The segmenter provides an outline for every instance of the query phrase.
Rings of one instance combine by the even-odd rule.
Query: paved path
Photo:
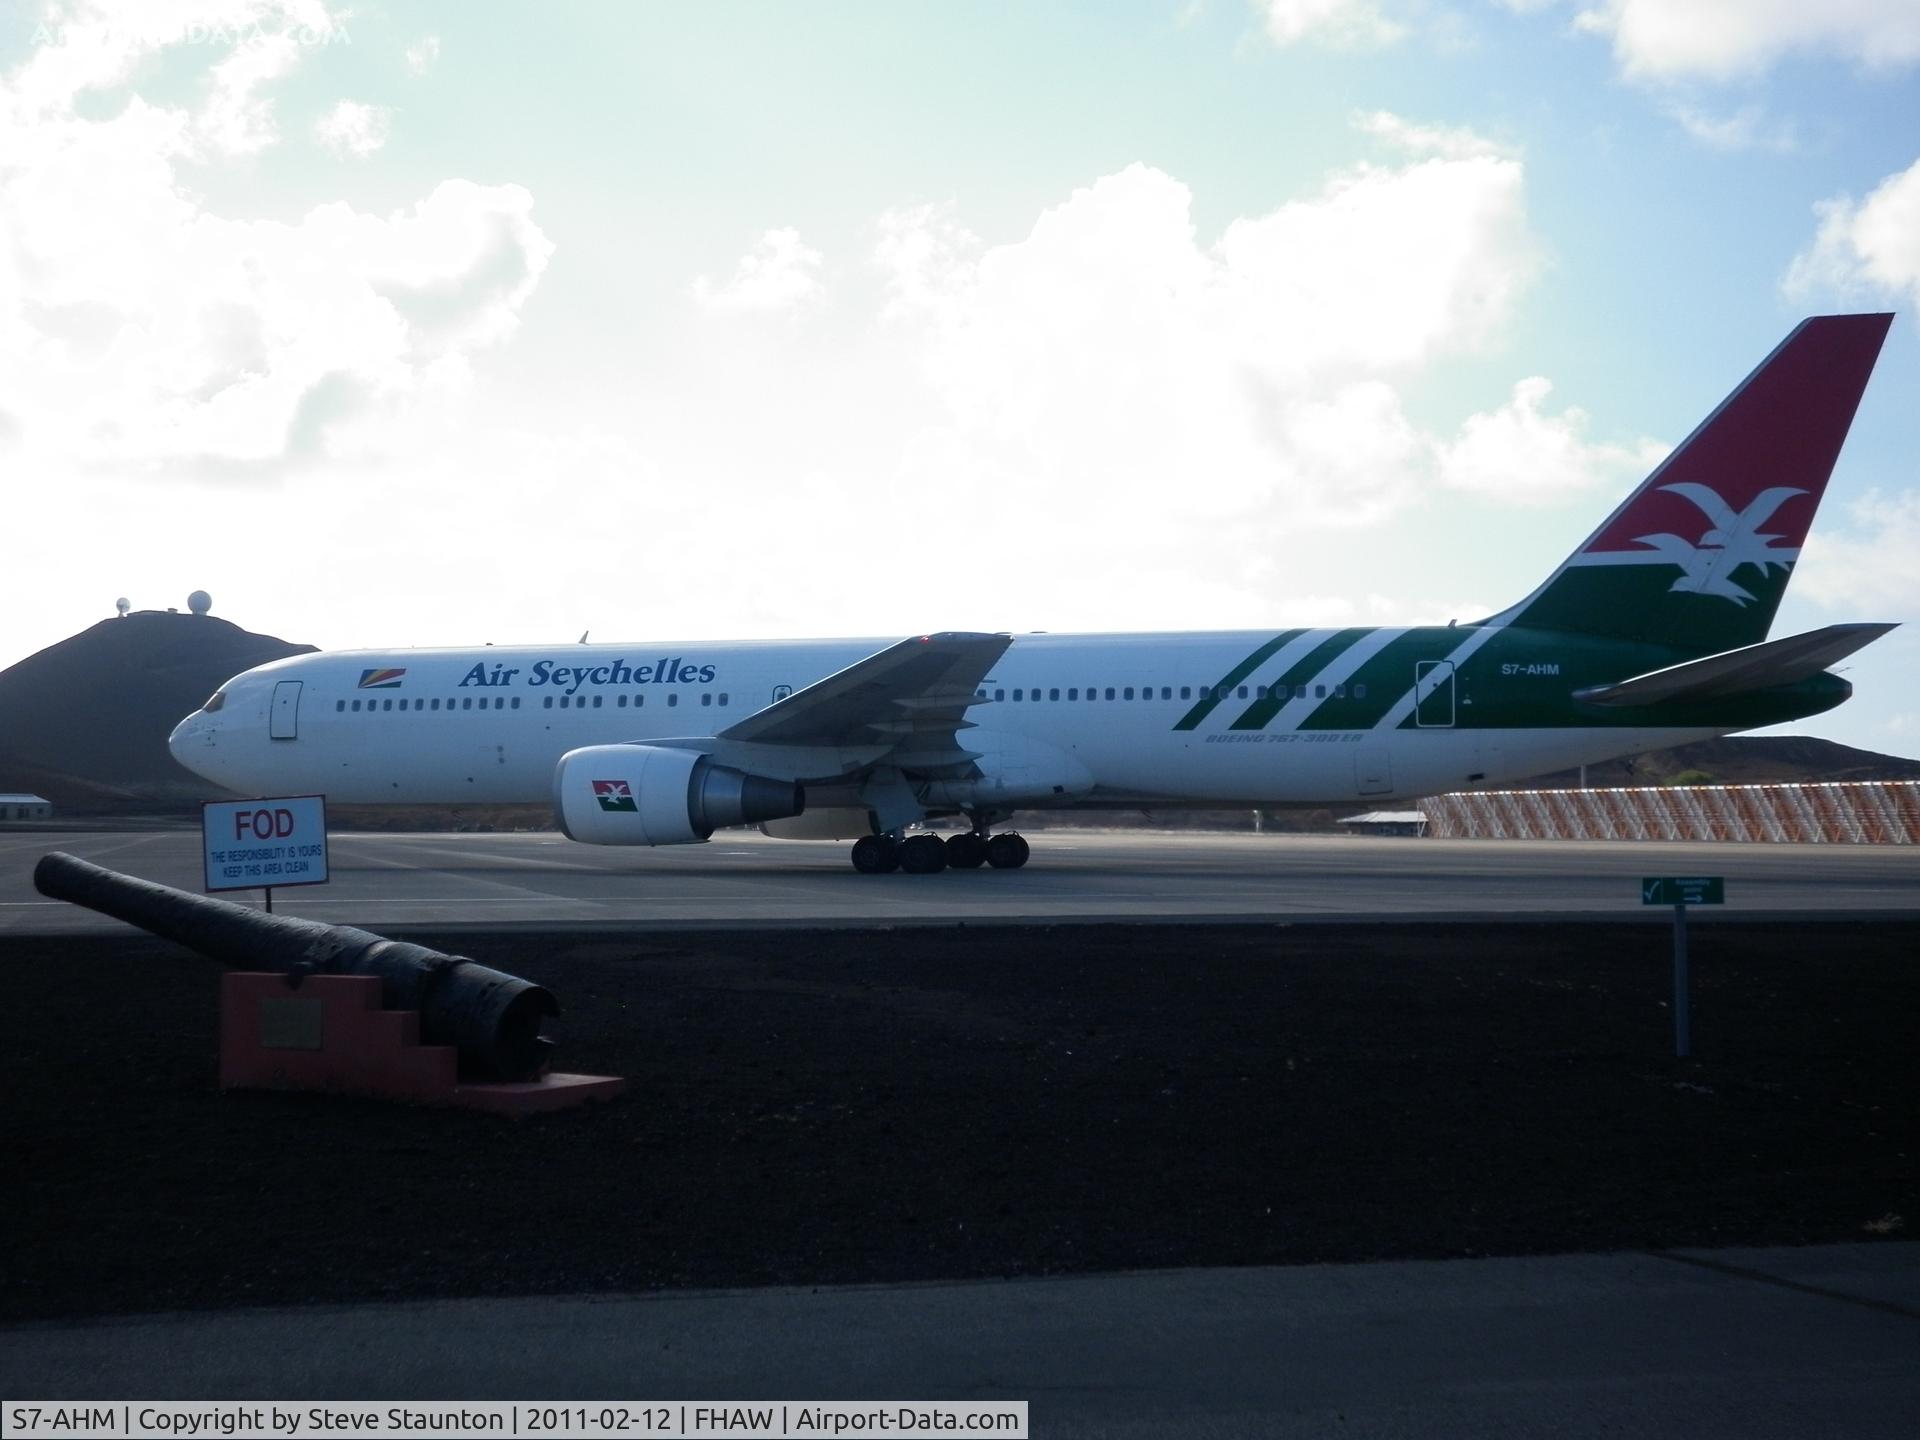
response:
[[[1543,919],[1568,916],[1661,917],[1638,904],[1638,880],[1647,875],[1717,874],[1727,876],[1727,906],[1701,915],[1920,915],[1920,849],[1905,847],[1589,842],[1514,842],[1332,837],[1056,832],[1035,835],[1033,862],[1024,870],[863,877],[851,871],[843,846],[726,835],[707,845],[636,851],[579,846],[551,834],[335,835],[330,885],[277,893],[277,910],[366,927],[528,924],[637,927],[1003,923],[1121,920]],[[198,891],[202,881],[195,830],[102,832],[0,831],[0,934],[111,928],[115,923],[33,892],[31,866],[47,850],[60,849],[129,873]],[[257,904],[258,891],[235,896]]]
[[[478,1301],[173,1316],[0,1329],[0,1394],[10,1399],[1026,1399],[1035,1437],[1256,1436],[1505,1437],[1632,1435],[1746,1440],[1827,1435],[1861,1439],[1920,1435],[1920,1242],[1804,1248],[1158,1272],[1052,1280]]]

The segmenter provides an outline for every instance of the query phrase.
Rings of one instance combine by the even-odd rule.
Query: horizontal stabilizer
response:
[[[1898,627],[1889,623],[1836,624],[1815,631],[1735,649],[1610,684],[1575,691],[1575,700],[1606,706],[1639,706],[1678,700],[1702,700],[1763,689],[1807,679]]]

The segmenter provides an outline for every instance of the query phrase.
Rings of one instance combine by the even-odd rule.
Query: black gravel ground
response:
[[[1672,1056],[1667,931],[1658,923],[1566,927],[1125,927],[479,938],[410,934],[548,984],[562,997],[560,1067],[626,1075],[632,1092],[613,1104],[519,1122],[351,1099],[215,1090],[216,966],[159,941],[104,938],[0,941],[9,1041],[0,1053],[0,1320],[263,1303],[1038,1274],[1145,1267],[1358,1260],[1618,1248],[1911,1238],[1920,1215],[1920,925],[1775,925],[1723,920],[1694,926],[1696,1058]]]

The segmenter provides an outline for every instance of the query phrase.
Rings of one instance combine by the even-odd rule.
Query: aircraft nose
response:
[[[211,738],[204,724],[205,716],[197,711],[188,715],[175,726],[168,738],[168,749],[175,760],[191,769],[197,769],[193,761],[203,757]]]

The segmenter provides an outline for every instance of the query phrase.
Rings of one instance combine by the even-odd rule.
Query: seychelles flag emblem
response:
[[[637,805],[628,782],[621,780],[596,780],[591,782],[594,793],[601,809],[608,812],[628,812],[637,813]]]
[[[399,688],[406,673],[406,668],[376,668],[363,670],[357,687],[361,689]]]

